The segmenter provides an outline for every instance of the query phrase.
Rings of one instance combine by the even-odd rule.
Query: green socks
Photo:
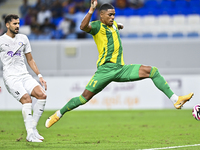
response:
[[[60,108],[60,113],[63,115],[68,111],[72,110],[76,108],[81,105],[85,104],[87,101],[82,95],[81,96],[73,98],[61,109]]]
[[[160,74],[158,71],[159,70],[155,67],[152,67],[150,74],[150,77],[154,83],[156,87],[160,90],[169,98],[174,94],[171,90],[168,84],[164,78]]]

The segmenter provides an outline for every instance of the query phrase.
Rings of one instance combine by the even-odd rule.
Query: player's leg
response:
[[[26,75],[24,76],[23,77],[23,83],[26,90],[28,94],[36,98],[37,100],[34,106],[32,104],[33,112],[33,131],[36,137],[41,140],[45,140],[44,139],[38,132],[37,127],[36,129],[39,120],[44,110],[44,109],[46,102],[46,92],[44,90],[35,79],[33,79],[31,75]]]
[[[83,94],[78,97],[75,97],[70,100],[66,105],[59,110],[58,110],[51,116],[46,120],[45,126],[48,128],[50,127],[60,119],[65,113],[74,109],[80,106],[81,105],[83,105],[89,101],[95,94],[96,93],[91,92],[86,89],[85,89],[83,93]]]
[[[60,119],[65,113],[74,109],[88,102],[94,95],[98,93],[106,87],[112,80],[113,75],[110,67],[106,67],[109,66],[105,64],[105,65],[99,67],[95,74],[88,83],[85,90],[84,91],[79,97],[75,97],[70,100],[64,107],[57,111],[51,116],[46,120],[45,126],[48,128],[50,127]],[[113,68],[114,73],[115,72],[115,68]]]
[[[174,104],[174,106],[176,109],[180,109],[183,105],[185,103],[191,99],[193,95],[193,93],[187,94],[189,95],[181,96],[177,96],[170,88],[168,84],[161,74],[159,72],[157,68],[155,67],[141,65],[140,69],[139,70],[139,76],[141,79],[146,78],[151,78],[157,88],[163,92]]]
[[[46,102],[46,93],[43,88],[39,85],[38,85],[32,90],[31,95],[31,96],[35,97],[37,100],[34,106],[33,107],[33,129],[35,136],[41,140],[44,140],[44,137],[43,137],[39,134],[37,129],[36,127],[40,118],[42,115],[43,114]]]
[[[34,136],[32,127],[33,123],[32,110],[32,101],[29,95],[23,86],[21,78],[13,78],[11,77],[5,80],[4,78],[4,82],[9,93],[16,99],[20,102],[22,103],[22,113],[24,120],[25,125],[27,133],[27,138],[26,136],[27,141],[34,142],[42,142],[42,141],[38,139]]]
[[[83,93],[79,97],[75,97],[70,100],[66,105],[59,110],[57,111],[51,116],[46,120],[45,126],[48,128],[50,127],[60,119],[65,113],[74,109],[88,102],[93,96],[99,92],[99,91],[96,90],[96,88],[99,89],[103,89],[108,83],[107,84],[103,84],[103,86],[99,84],[99,86],[94,85],[94,82],[93,84],[89,84],[92,83],[90,82],[97,81],[94,75],[92,79],[91,79],[86,87],[86,88]],[[92,86],[92,88],[89,87]],[[92,90],[94,92],[91,92]],[[90,89],[91,91],[89,91]]]
[[[86,89],[85,89],[83,93],[79,97],[75,97],[73,98],[61,109],[60,110],[61,115],[63,115],[68,111],[72,110],[80,106],[81,105],[82,105],[88,102],[88,101],[96,94],[92,92]]]
[[[27,92],[26,94],[24,94],[20,100],[20,101],[22,104],[22,114],[24,119],[25,125],[27,131],[27,135],[26,140],[30,142],[43,142],[35,136],[33,129],[33,123],[32,108],[32,102],[31,98]]]
[[[141,65],[141,66],[139,70],[139,76],[142,80],[144,78],[148,78],[150,77],[154,83],[156,87],[164,93],[165,93],[165,94],[168,98],[172,98],[170,97],[175,93],[173,93],[165,79],[161,75],[156,67],[147,66]]]

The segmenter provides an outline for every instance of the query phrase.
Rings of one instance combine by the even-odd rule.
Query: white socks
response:
[[[60,119],[62,117],[62,113],[61,115],[60,110],[57,111],[57,115]]]
[[[33,123],[32,110],[31,112],[32,108],[32,103],[26,103],[22,105],[22,114],[24,119],[25,125],[27,132],[28,133],[34,132],[33,131]]]
[[[174,105],[178,100],[178,96],[175,94],[173,94],[170,98],[170,99]]]
[[[45,104],[46,104],[46,100],[37,100],[37,101],[33,109],[33,116],[32,113],[32,103],[26,103],[22,105],[22,113],[24,120],[26,129],[28,134],[33,132],[33,129],[36,129],[37,124],[44,110]]]
[[[33,121],[34,119],[33,125],[34,129],[36,127],[39,120],[44,110],[45,104],[46,104],[46,100],[44,99],[40,100],[36,100],[38,101],[36,102],[34,107],[33,108]]]

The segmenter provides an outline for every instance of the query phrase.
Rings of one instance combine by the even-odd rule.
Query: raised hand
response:
[[[97,4],[98,4],[97,0],[91,0],[91,7],[94,9],[96,9]]]

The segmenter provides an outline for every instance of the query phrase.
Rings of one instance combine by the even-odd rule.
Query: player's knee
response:
[[[149,66],[145,66],[145,70],[146,74],[150,74],[153,67]]]
[[[30,97],[28,93],[24,94],[20,100],[20,101],[22,104],[27,103],[32,103],[31,97]]]
[[[42,92],[38,92],[37,95],[37,99],[46,99],[47,97],[46,93],[45,93],[41,91]]]
[[[140,69],[139,70],[139,77],[142,78],[148,78],[150,74],[152,67],[150,66],[141,65]]]
[[[150,78],[152,78],[158,74],[159,72],[158,73],[158,68],[154,67],[152,67],[151,70],[150,74]]]
[[[89,91],[90,90],[85,89],[83,93],[82,94],[82,95],[88,102],[95,94],[94,93]]]

